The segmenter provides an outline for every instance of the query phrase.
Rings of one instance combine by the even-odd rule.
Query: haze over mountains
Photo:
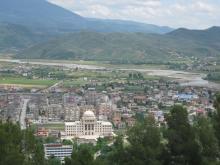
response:
[[[149,62],[168,61],[178,59],[184,57],[199,57],[197,58],[212,57],[219,58],[220,54],[220,27],[215,27],[205,30],[194,30],[182,29],[173,30],[172,28],[134,22],[130,21],[110,20],[105,20],[85,18],[60,7],[43,0],[2,0],[0,7],[0,52],[14,52],[16,58],[64,59],[103,60],[125,62]]]
[[[74,13],[50,3],[45,0],[2,0],[0,7],[0,22],[6,22],[10,23],[23,25],[31,28],[36,30],[46,30],[52,32],[69,32],[85,30],[103,32],[130,32],[159,33],[163,33],[170,32],[172,29],[168,27],[160,27],[155,25],[151,25],[139,23],[128,21],[91,19],[82,17]]]

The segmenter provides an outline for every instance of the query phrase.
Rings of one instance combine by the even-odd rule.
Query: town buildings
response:
[[[76,105],[67,105],[64,107],[65,113],[65,121],[78,121],[80,118],[80,108]]]

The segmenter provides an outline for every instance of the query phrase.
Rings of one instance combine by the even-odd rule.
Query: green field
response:
[[[78,87],[83,86],[88,82],[81,79],[76,79],[78,80],[65,80],[63,84],[65,88],[66,87]]]
[[[42,126],[48,129],[57,130],[64,130],[65,128],[65,127],[64,123],[59,123],[55,124],[45,124]]]
[[[158,80],[162,77],[158,76],[148,75],[144,75],[144,79],[147,80]]]
[[[8,78],[2,77],[4,78],[0,78],[0,84],[5,84],[5,85],[9,84],[10,86],[10,84],[17,85],[25,85],[36,86],[34,85],[39,86],[50,86],[56,83],[58,81],[52,80],[45,80],[33,79],[17,78],[12,78],[6,77]]]

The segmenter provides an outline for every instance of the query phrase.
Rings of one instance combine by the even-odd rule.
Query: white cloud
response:
[[[90,17],[112,19],[120,19],[138,21],[142,22],[175,27],[201,28],[206,28],[210,26],[216,25],[220,25],[220,1],[218,2],[215,0],[47,0],[68,9],[81,15],[86,17]]]
[[[214,6],[207,3],[201,2],[197,2],[192,5],[192,9],[198,12],[207,13],[211,13],[215,11],[215,7]]]

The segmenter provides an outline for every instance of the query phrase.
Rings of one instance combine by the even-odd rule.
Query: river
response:
[[[198,86],[202,87],[213,88],[219,90],[220,90],[220,84],[218,83],[211,82],[203,79],[206,75],[202,73],[197,73],[182,71],[169,70],[153,69],[132,69],[126,68],[120,69],[120,68],[117,70],[132,71],[144,72],[150,75],[160,76],[172,78],[179,82],[181,86]],[[79,68],[91,70],[101,70],[106,69],[110,70],[113,68],[104,67],[93,65],[72,64],[66,63],[51,62],[33,61],[28,61],[30,62],[20,60],[6,59],[0,59],[0,61],[1,61],[24,64],[42,65],[49,66],[60,66],[70,68]]]

